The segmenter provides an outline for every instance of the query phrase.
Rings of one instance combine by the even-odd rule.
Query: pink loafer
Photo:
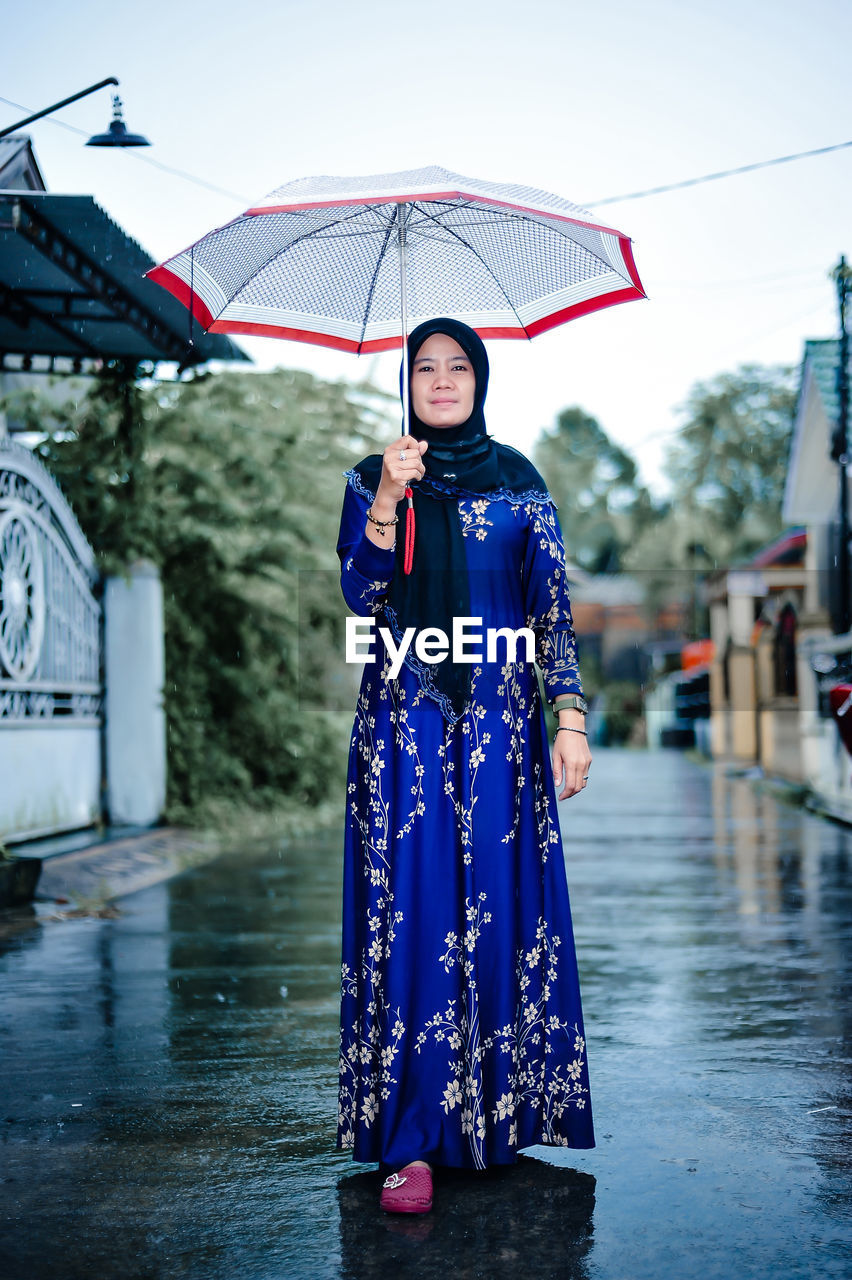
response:
[[[393,1173],[384,1181],[380,1199],[380,1206],[385,1212],[396,1213],[421,1214],[431,1211],[433,1191],[431,1170],[425,1167],[408,1165],[398,1172]]]

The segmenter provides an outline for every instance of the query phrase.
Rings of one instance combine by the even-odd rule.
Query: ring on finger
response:
[[[399,460],[404,462],[406,458],[406,454],[404,450],[399,451]]]

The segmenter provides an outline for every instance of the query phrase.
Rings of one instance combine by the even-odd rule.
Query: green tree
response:
[[[272,808],[285,797],[301,805],[316,805],[330,792],[330,777],[341,771],[348,744],[344,723],[352,699],[342,658],[345,608],[339,589],[335,547],[344,482],[340,473],[376,448],[385,427],[383,397],[370,388],[323,382],[306,373],[281,370],[265,374],[226,373],[140,387],[111,370],[84,399],[47,410],[50,432],[38,451],[62,485],[104,566],[113,570],[141,554],[153,558],[162,573],[166,620],[166,705],[169,752],[169,804],[173,815],[197,811],[212,797]],[[33,424],[46,419],[34,401],[28,411]]]
[[[552,427],[544,431],[535,447],[534,460],[559,508],[560,521],[569,558],[591,573],[616,572],[621,568],[624,552],[643,528],[654,519],[654,506],[649,493],[639,479],[637,464],[627,452],[609,438],[596,419],[576,406],[561,411]]]
[[[795,398],[793,371],[786,367],[749,365],[694,386],[682,411],[685,419],[663,467],[671,489],[656,521],[647,525],[624,556],[625,567],[643,579],[649,608],[653,613],[665,600],[692,598],[694,614],[693,630],[699,635],[705,624],[697,610],[696,578],[713,568],[749,557],[784,529],[781,511]]]
[[[44,438],[36,450],[68,497],[77,516],[104,569],[111,570],[141,556],[156,556],[156,543],[151,521],[155,511],[149,490],[150,477],[146,455],[149,422],[146,410],[147,398],[137,378],[137,366],[118,360],[108,362],[94,380],[78,378],[36,390],[23,390],[10,396],[5,405],[18,426]]]
[[[683,409],[685,421],[667,457],[665,470],[671,484],[673,505],[685,504],[701,515],[705,530],[704,544],[728,557],[747,555],[782,530],[781,509],[795,399],[793,371],[786,367],[749,365],[694,386]]]

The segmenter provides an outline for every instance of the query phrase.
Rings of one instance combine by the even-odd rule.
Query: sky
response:
[[[471,177],[532,185],[581,204],[852,139],[848,53],[852,37],[852,7],[844,0],[611,1],[605,5],[551,0],[406,3],[285,0],[238,5],[220,0],[148,0],[144,7],[80,0],[72,6],[44,0],[6,12],[0,56],[0,94],[27,110],[0,103],[0,128],[110,74],[119,77],[128,129],[145,134],[154,145],[136,152],[84,148],[84,137],[107,128],[111,90],[103,90],[28,128],[49,191],[90,193],[157,261],[170,256],[284,182],[307,175],[385,173],[434,163]],[[683,421],[681,409],[693,385],[748,362],[799,364],[804,340],[837,334],[836,298],[829,274],[843,252],[852,257],[852,148],[670,193],[601,206],[601,218],[630,236],[648,298],[577,319],[529,342],[492,341],[487,424],[496,437],[527,452],[563,407],[579,405],[636,457],[645,480],[661,493],[664,455]],[[397,384],[399,354],[357,357],[274,339],[240,340],[260,368],[301,367],[325,377],[359,380],[368,374],[389,391]],[[218,193],[167,170],[179,170],[223,190]]]

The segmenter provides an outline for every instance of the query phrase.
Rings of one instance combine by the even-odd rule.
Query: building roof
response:
[[[839,406],[837,391],[837,379],[839,367],[839,339],[825,339],[821,340],[806,340],[805,345],[803,364],[810,364],[815,379],[828,421],[833,424],[838,416]],[[850,356],[849,371],[852,377],[852,356]]]
[[[831,457],[833,433],[839,409],[836,384],[839,361],[839,339],[806,340],[790,450],[782,510],[784,519],[793,523],[823,523],[832,521],[837,506],[839,485],[837,464]]]
[[[805,577],[805,555],[807,543],[807,527],[795,526],[787,529],[752,555],[738,558],[730,563],[718,567],[707,575],[701,590],[705,602],[724,600],[730,593],[751,595],[757,598],[768,595],[773,588],[802,585]]]
[[[226,335],[207,334],[195,324],[190,345],[190,316],[186,308],[167,292],[144,277],[154,261],[89,195],[65,195],[19,189],[0,191],[0,369],[17,367],[8,357],[23,357],[25,369],[33,356],[66,357],[84,362],[120,359],[135,363],[173,361],[184,367],[212,360],[246,361],[250,358]]]
[[[46,190],[46,185],[35,158],[30,138],[26,135],[10,135],[0,140],[0,189],[25,190]]]
[[[778,566],[800,565],[804,563],[805,550],[807,542],[807,529],[803,526],[796,526],[786,530],[764,547],[748,560],[747,567],[754,568],[766,568]]]

